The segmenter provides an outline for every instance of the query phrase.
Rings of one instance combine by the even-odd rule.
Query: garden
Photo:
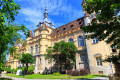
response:
[[[30,79],[87,79],[99,77],[107,77],[104,75],[95,75],[89,74],[87,70],[83,69],[82,69],[79,71],[75,70],[77,71],[68,70],[66,74],[62,74],[58,72],[56,72],[49,74],[33,74],[34,72],[34,66],[29,66],[27,72],[27,74],[23,76],[24,75],[16,75],[17,70],[20,69],[21,69],[24,74],[25,67],[13,69],[12,70],[10,66],[8,66],[3,69],[6,70],[7,72],[8,73],[4,76],[13,77],[21,78]],[[10,79],[1,79],[4,80],[12,80]]]

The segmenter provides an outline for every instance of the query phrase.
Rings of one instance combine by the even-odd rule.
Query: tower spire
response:
[[[44,20],[49,18],[48,17],[47,7],[45,7],[44,18]]]

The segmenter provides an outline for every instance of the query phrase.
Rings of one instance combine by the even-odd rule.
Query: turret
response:
[[[55,27],[53,23],[48,19],[48,15],[47,8],[45,8],[44,16],[43,21],[44,22],[38,22],[40,23],[36,26],[38,27],[40,27],[44,24],[42,23],[46,23],[46,25],[54,29],[55,29]]]
[[[83,7],[84,17],[84,25],[86,26],[90,24],[91,24],[93,18],[96,18],[96,14],[95,13],[89,14],[88,15],[87,10],[86,12],[84,8]],[[84,4],[87,4],[85,0],[83,0],[82,4],[82,8]]]

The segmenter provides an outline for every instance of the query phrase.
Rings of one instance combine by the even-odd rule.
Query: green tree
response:
[[[7,66],[3,69],[9,73],[11,72],[11,66],[9,66],[11,65]]]
[[[4,64],[3,58],[5,58],[4,53],[5,51],[9,50],[9,46],[7,45],[13,46],[15,41],[21,37],[19,33],[17,32],[19,31],[23,31],[25,35],[30,35],[28,34],[27,34],[29,30],[28,31],[24,25],[16,25],[13,23],[15,19],[15,16],[19,13],[18,10],[20,10],[20,5],[15,3],[14,0],[0,0],[0,73],[4,65],[1,64]]]
[[[65,67],[65,69],[70,69],[71,65],[71,60],[75,66],[75,62],[76,60],[75,55],[77,51],[77,49],[75,45],[71,42],[60,41],[59,43],[54,43],[56,44],[52,47],[49,47],[47,50],[47,54],[45,55],[47,59],[52,59],[58,64],[60,64],[60,72],[63,64]]]
[[[82,28],[85,32],[92,33],[94,34],[92,34],[87,36],[87,38],[92,38],[97,37],[99,41],[105,40],[107,44],[111,44],[111,47],[115,46],[119,51],[120,49],[120,16],[118,14],[120,10],[120,0],[86,0],[86,3],[82,6],[84,6],[85,12],[86,10],[88,14],[94,13],[94,11],[97,15],[97,18],[96,19],[100,22],[99,25],[97,21],[94,21],[89,25],[85,27],[82,27]],[[116,65],[120,64],[120,60],[119,62],[120,56],[119,58],[120,52],[119,55],[115,56],[111,56],[107,57],[108,58],[104,61],[112,62],[111,61]]]
[[[119,13],[120,9],[120,0],[86,0],[86,4],[84,4],[84,8],[86,12],[90,14],[94,12],[97,14],[97,20],[100,22],[102,22],[98,24],[96,20],[96,22],[92,22],[92,24],[87,26],[88,27],[82,27],[82,29],[86,32],[91,33],[95,33],[90,35],[89,34],[88,38],[92,38],[97,37],[99,41],[105,40],[108,43],[113,44],[110,46],[115,46],[120,49],[120,33],[119,35],[120,31],[120,18],[119,16],[115,16]]]
[[[0,68],[3,72],[6,62],[7,62],[6,59],[6,55],[8,54],[5,53],[3,54],[2,55],[2,56],[0,60],[1,60],[0,63],[1,61],[0,66]]]
[[[29,64],[35,63],[33,62],[35,61],[32,55],[28,53],[24,54],[22,54],[22,57],[20,59],[21,63],[26,64],[26,74],[28,70],[29,65],[28,67],[28,63]]]

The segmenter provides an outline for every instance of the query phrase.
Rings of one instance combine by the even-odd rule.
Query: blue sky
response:
[[[43,21],[43,14],[45,10],[45,7],[49,8],[48,9],[49,16],[49,20],[53,22],[56,28],[61,26],[72,21],[81,17],[83,17],[84,13],[83,15],[82,5],[81,7],[82,0],[14,0],[16,3],[21,4],[21,10],[19,10],[19,14],[16,17],[15,23],[18,24],[23,24],[29,29],[33,31],[33,30],[37,28],[36,26],[37,26],[39,22]],[[24,39],[25,39],[25,37],[22,32],[21,34],[20,32],[21,36],[22,34]]]

